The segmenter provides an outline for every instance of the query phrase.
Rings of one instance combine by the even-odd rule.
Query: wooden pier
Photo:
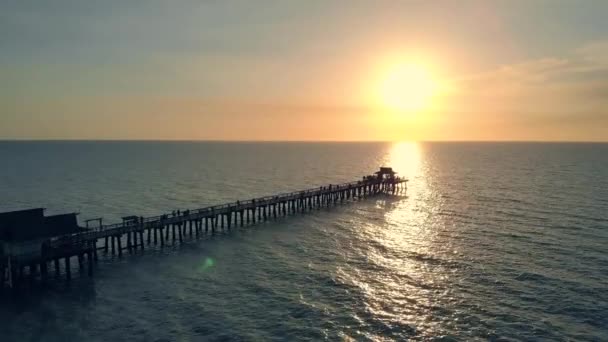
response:
[[[73,233],[40,240],[40,251],[25,253],[12,252],[11,243],[4,242],[4,252],[0,251],[1,286],[15,287],[21,284],[27,279],[39,279],[43,282],[47,281],[50,273],[57,277],[63,274],[68,281],[71,277],[72,267],[72,257],[76,258],[80,271],[86,271],[92,277],[100,250],[104,254],[122,257],[124,253],[132,253],[150,246],[174,245],[188,239],[198,238],[206,234],[212,234],[219,230],[227,230],[318,209],[365,198],[379,194],[397,194],[405,191],[407,179],[396,177],[391,168],[382,168],[375,175],[367,176],[358,181],[263,197],[192,210],[180,210],[167,214],[151,217],[128,216],[120,223],[103,225],[99,218],[99,226]],[[55,270],[50,272],[51,267]]]

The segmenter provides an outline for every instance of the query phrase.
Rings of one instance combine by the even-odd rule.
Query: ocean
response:
[[[3,294],[0,300],[0,341],[389,341],[420,340],[469,341],[473,340],[608,341],[608,144],[566,143],[294,143],[198,142],[38,142],[0,142],[0,212],[42,206],[50,213],[79,212],[79,221],[100,216],[109,224],[126,215],[146,216],[359,179],[383,166],[391,166],[409,181],[406,196],[382,196],[230,231],[179,245],[146,250],[120,259],[101,255],[94,278],[74,270],[72,282],[57,281],[44,288],[35,287],[18,296]]]

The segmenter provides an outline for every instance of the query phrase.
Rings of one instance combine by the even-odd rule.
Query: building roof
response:
[[[0,213],[0,240],[7,241],[23,241],[41,239],[83,231],[77,224],[76,213],[48,216],[44,216],[44,208],[30,209]]]
[[[390,174],[394,175],[398,172],[393,171],[392,168],[393,167],[381,167],[379,171],[375,172],[375,174]]]
[[[45,227],[45,231],[51,236],[55,236],[75,233],[84,230],[84,229],[78,226],[77,217],[77,213],[66,213],[68,214],[53,215],[44,217]]]

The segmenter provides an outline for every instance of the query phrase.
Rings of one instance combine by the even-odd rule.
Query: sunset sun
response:
[[[380,78],[377,88],[377,102],[384,108],[396,111],[409,113],[421,111],[428,108],[431,104],[432,100],[438,89],[438,83],[431,71],[428,67],[422,64],[405,62],[393,65],[387,68]]]

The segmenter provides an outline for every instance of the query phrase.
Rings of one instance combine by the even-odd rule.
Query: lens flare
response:
[[[206,257],[201,266],[200,265],[200,270],[204,272],[215,266],[215,260],[209,257]]]

